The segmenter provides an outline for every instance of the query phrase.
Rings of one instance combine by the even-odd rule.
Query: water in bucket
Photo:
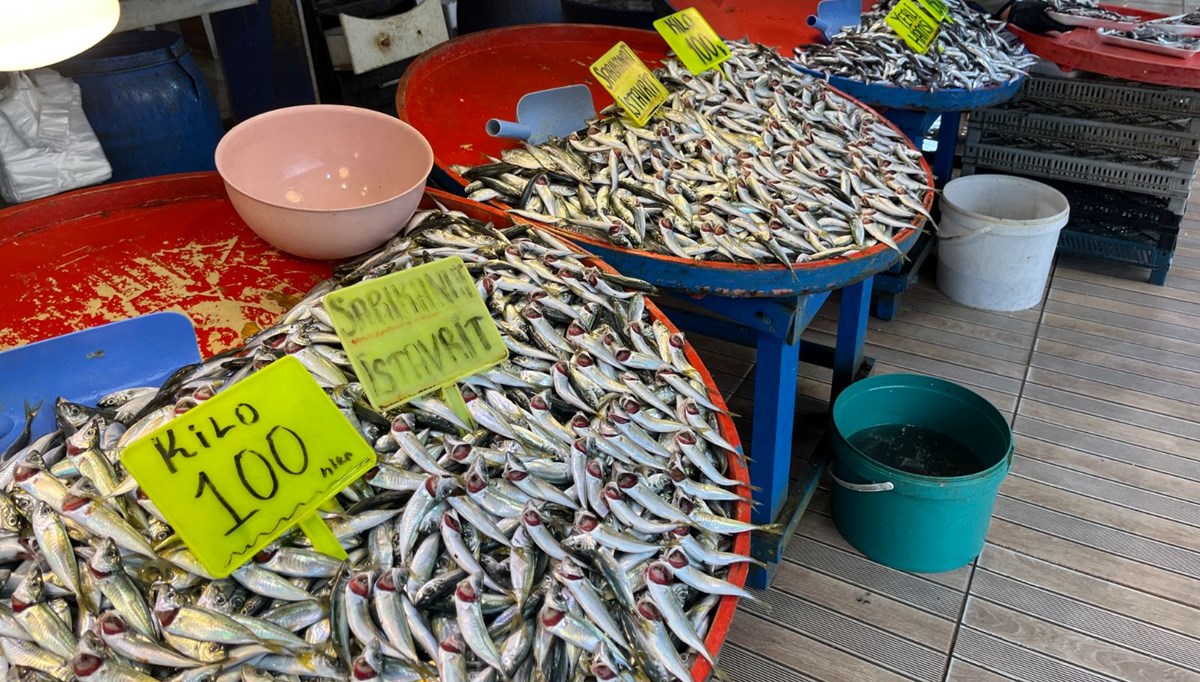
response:
[[[915,475],[935,477],[957,477],[978,473],[991,466],[981,459],[974,450],[954,438],[935,430],[914,425],[894,424],[882,424],[864,429],[853,434],[846,440],[861,452],[879,463]]]

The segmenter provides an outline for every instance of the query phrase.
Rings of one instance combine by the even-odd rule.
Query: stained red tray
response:
[[[435,151],[437,164],[444,169],[450,165],[477,165],[514,144],[511,140],[487,136],[485,126],[490,117],[512,119],[521,96],[529,92],[582,82],[590,88],[597,111],[611,104],[614,100],[589,73],[587,67],[622,39],[653,69],[667,53],[666,43],[654,32],[589,25],[547,24],[495,29],[462,37],[429,51],[407,70],[397,93],[397,106],[401,117],[422,132]]]
[[[0,348],[7,348],[151,312],[173,310],[187,314],[195,324],[202,353],[211,354],[237,344],[245,335],[271,323],[331,270],[329,263],[299,259],[281,253],[259,238],[241,221],[227,200],[223,184],[215,173],[194,173],[137,180],[76,191],[0,210],[0,257],[7,266],[0,271],[0,286],[8,292],[0,306]]]
[[[1010,25],[1010,29],[1024,42],[1029,51],[1065,69],[1085,71],[1122,79],[1171,87],[1200,88],[1200,58],[1194,57],[1183,59],[1115,45],[1103,42],[1094,29],[1079,28],[1059,35],[1041,35],[1028,32]],[[1141,19],[1161,18],[1163,14],[1126,7],[1102,5],[1104,8]]]

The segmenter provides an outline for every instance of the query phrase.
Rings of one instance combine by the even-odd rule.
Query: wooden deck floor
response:
[[[1200,680],[1200,209],[1189,213],[1167,287],[1145,284],[1145,272],[1091,261],[1059,259],[1043,306],[1014,314],[987,313],[954,305],[926,281],[908,295],[897,321],[871,320],[868,353],[878,359],[874,372],[919,372],[957,381],[984,395],[1011,420],[1017,440],[1013,466],[998,498],[985,551],[975,564],[951,573],[915,576],[865,560],[842,539],[830,519],[828,487],[821,488],[788,546],[787,559],[760,605],[742,604],[720,661],[732,679],[783,682],[795,680],[864,681],[901,680],[975,682],[1018,680],[1056,682]],[[749,415],[753,383],[753,352],[691,334],[737,412]],[[807,457],[821,430],[829,387],[829,371],[802,367],[796,459]],[[814,322],[805,338],[829,343],[837,327],[830,310]]]

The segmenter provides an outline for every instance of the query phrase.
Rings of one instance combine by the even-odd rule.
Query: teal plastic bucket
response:
[[[972,562],[983,549],[997,491],[1009,469],[1014,436],[1002,415],[984,398],[957,384],[926,376],[887,373],[853,383],[837,398],[832,412],[833,478],[833,515],[836,526],[848,542],[872,560],[897,569],[918,572],[950,571]]]

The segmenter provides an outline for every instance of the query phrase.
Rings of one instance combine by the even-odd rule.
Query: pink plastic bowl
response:
[[[251,229],[275,247],[298,256],[316,259],[336,259],[357,255],[383,244],[409,220],[421,199],[427,176],[433,165],[433,152],[428,142],[414,127],[393,117],[367,109],[338,105],[303,105],[271,111],[245,121],[226,134],[216,149],[215,162],[234,208]]]

